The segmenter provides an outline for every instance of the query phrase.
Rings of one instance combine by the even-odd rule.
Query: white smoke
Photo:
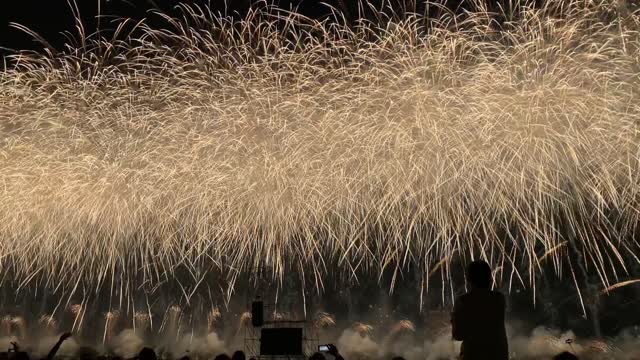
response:
[[[176,345],[174,351],[174,356],[179,357],[186,355],[209,358],[219,354],[225,352],[225,343],[214,331],[204,336],[192,336],[188,335],[183,337]]]
[[[345,354],[348,358],[352,359],[369,358],[367,359],[378,358],[381,354],[381,350],[379,345],[374,341],[373,341],[369,335],[363,335],[351,329],[345,329],[338,340],[338,345],[340,352]]]
[[[575,342],[576,337],[572,331],[562,332],[556,329],[551,329],[544,327],[537,327],[528,335],[516,335],[512,336],[509,342],[509,349],[512,356],[516,358],[550,358],[559,353],[566,351],[571,352],[578,355],[582,353],[582,346]],[[566,343],[569,339],[573,343]]]
[[[453,341],[451,335],[446,335],[442,334],[434,339],[429,339],[425,340],[424,345],[424,359],[429,360],[448,359],[455,358],[460,351],[461,342]]]
[[[128,358],[133,357],[139,353],[145,345],[144,340],[132,329],[125,329],[113,338],[111,345],[112,349],[115,354],[124,358]]]
[[[60,337],[59,335],[57,336],[46,336],[39,339],[36,343],[32,344],[32,353],[36,358],[45,357],[56,343],[59,341]],[[79,348],[79,345],[74,338],[69,338],[62,343],[56,355],[59,356],[75,356]]]

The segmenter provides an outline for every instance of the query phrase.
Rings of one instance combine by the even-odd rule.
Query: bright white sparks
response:
[[[381,28],[367,23],[353,29],[289,15],[250,12],[242,23],[233,24],[204,10],[184,8],[189,22],[167,18],[174,28],[170,33],[138,25],[139,38],[125,37],[133,24],[125,24],[115,40],[85,39],[86,46],[53,56],[24,55],[16,68],[0,74],[0,264],[20,282],[48,281],[90,284],[92,288],[111,285],[116,268],[142,274],[150,283],[159,282],[164,271],[180,265],[197,272],[215,264],[221,273],[266,266],[279,278],[290,269],[302,269],[318,283],[329,270],[325,263],[337,260],[345,273],[374,272],[415,263],[426,276],[437,266],[446,269],[453,256],[486,258],[499,267],[500,281],[529,281],[545,262],[566,273],[583,261],[602,276],[603,287],[613,285],[639,249],[635,237],[639,216],[640,15],[620,2],[575,0],[558,8],[519,7],[501,34],[489,22],[491,15],[481,10],[455,21],[449,16],[430,20],[408,16]]]

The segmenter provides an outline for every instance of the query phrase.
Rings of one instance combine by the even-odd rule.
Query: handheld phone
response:
[[[329,349],[329,345],[319,345],[318,350],[320,352],[327,352],[331,351]]]

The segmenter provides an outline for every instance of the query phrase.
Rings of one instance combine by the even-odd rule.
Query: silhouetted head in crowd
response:
[[[325,356],[321,353],[320,352],[316,352],[308,359],[311,360],[326,360]]]
[[[221,354],[215,357],[215,360],[231,360],[231,359],[228,355],[223,353],[224,354]]]
[[[140,352],[138,356],[138,360],[158,360],[155,352],[152,348],[144,347]]]
[[[404,358],[400,356],[395,356],[397,357],[393,357],[392,360],[405,360]]]
[[[487,262],[481,260],[477,260],[470,263],[467,269],[467,279],[471,285],[472,289],[489,289],[491,286],[493,281],[491,268]]]
[[[186,355],[182,357],[181,356],[180,360],[190,360],[189,356]]]
[[[233,360],[246,360],[246,356],[244,352],[242,351],[238,351],[234,352],[231,358]]]
[[[86,346],[83,346],[78,349],[77,354],[77,358],[81,360],[91,360],[96,359],[99,355],[99,353],[94,349],[90,347]]]
[[[553,357],[553,360],[578,360],[578,357],[575,355],[569,352],[565,351]]]

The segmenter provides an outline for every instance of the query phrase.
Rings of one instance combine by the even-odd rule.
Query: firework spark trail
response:
[[[129,292],[129,272],[142,262],[146,281],[161,283],[162,269],[184,268],[199,275],[205,257],[229,273],[264,266],[281,279],[286,269],[307,267],[316,284],[322,284],[330,258],[340,259],[339,271],[353,276],[359,271],[380,272],[410,263],[421,264],[423,273],[439,268],[448,280],[451,257],[484,257],[504,265],[498,275],[535,286],[535,275],[544,261],[560,273],[572,248],[591,260],[604,288],[620,283],[639,247],[633,239],[639,220],[639,84],[640,14],[631,7],[610,19],[616,2],[600,0],[587,4],[577,0],[539,8],[523,6],[505,17],[515,20],[496,33],[483,6],[459,19],[427,19],[411,16],[391,27],[364,23],[353,29],[297,16],[257,12],[241,24],[218,18],[204,8],[183,7],[186,18],[199,19],[192,24],[171,18],[173,32],[138,24],[143,37],[110,44],[88,37],[85,48],[53,57],[25,53],[17,67],[0,73],[0,266],[23,285],[46,277],[46,283],[85,284],[98,288],[114,281]],[[499,229],[518,227],[518,235],[499,236]],[[261,47],[246,35],[259,35]],[[577,233],[567,244],[568,230]]]
[[[120,316],[120,312],[116,310],[117,311],[110,311],[105,314],[105,323],[103,335],[103,345],[111,341],[113,337],[115,326],[116,326]]]

